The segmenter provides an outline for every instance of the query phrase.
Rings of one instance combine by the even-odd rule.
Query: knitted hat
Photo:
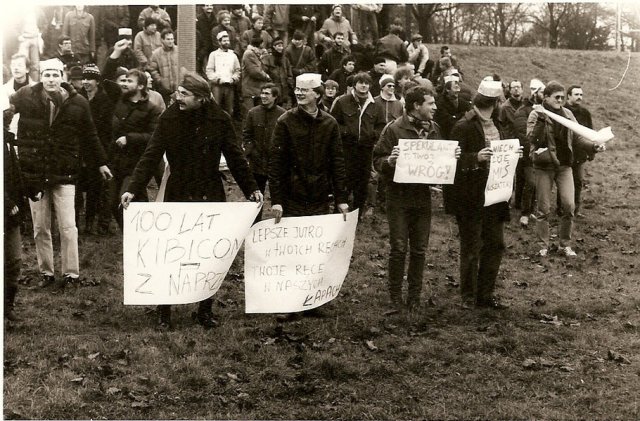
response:
[[[45,61],[40,61],[40,66],[39,64],[40,71],[41,73],[45,71],[46,70],[56,70],[60,72],[62,74],[64,70],[64,65],[61,60],[60,60],[56,58],[52,58],[54,59],[43,60]]]
[[[82,74],[83,78],[87,79],[91,79],[99,81],[101,80],[101,73],[97,65],[93,64],[88,64],[84,66],[82,70]]]
[[[207,98],[211,97],[211,92],[210,87],[207,81],[195,72],[184,71],[184,75],[181,83],[180,84],[183,88],[193,93],[196,97]]]
[[[70,68],[69,73],[69,80],[83,79],[83,71],[81,66],[74,66]]]
[[[386,84],[391,83],[395,83],[394,77],[393,76],[388,74],[384,74],[379,80],[379,85],[381,88],[385,86]]]
[[[278,37],[275,37],[272,42],[272,46],[275,46],[277,44],[284,44],[284,40],[282,38]]]
[[[331,79],[327,79],[324,84],[325,88],[333,88],[337,89],[339,88],[339,84],[335,81]]]

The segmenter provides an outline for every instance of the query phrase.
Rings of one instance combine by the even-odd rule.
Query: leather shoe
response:
[[[39,283],[38,282],[38,287],[43,288],[45,288],[55,283],[55,277],[52,275],[42,275],[42,277]]]
[[[213,314],[209,311],[210,312],[202,312],[192,313],[192,317],[206,330],[212,329],[218,325],[217,321],[213,318]]]
[[[489,308],[497,310],[501,310],[509,308],[509,305],[506,304],[502,302],[502,301],[495,297],[489,297],[489,298],[481,300],[476,301],[476,306],[479,307]]]

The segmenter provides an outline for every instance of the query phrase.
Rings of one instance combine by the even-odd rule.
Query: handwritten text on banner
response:
[[[491,141],[491,147],[493,152],[490,163],[489,175],[485,189],[485,202],[484,206],[489,206],[493,204],[508,201],[512,195],[514,179],[519,156],[518,150],[520,145],[518,139],[510,139],[506,140]]]
[[[453,184],[455,176],[457,161],[455,157],[455,151],[458,145],[457,141],[422,139],[399,139],[400,154],[396,163],[396,167],[393,181],[399,183],[445,184]]]

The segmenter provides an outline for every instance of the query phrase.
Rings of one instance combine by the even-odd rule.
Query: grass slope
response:
[[[239,268],[225,282],[215,299],[221,327],[206,333],[189,320],[194,306],[175,306],[176,331],[165,333],[154,332],[155,315],[152,308],[122,306],[122,242],[115,238],[82,237],[80,243],[82,275],[101,282],[56,294],[35,288],[36,262],[32,239],[25,239],[25,282],[20,291],[17,309],[24,321],[4,335],[4,412],[6,418],[213,419],[506,419],[639,419],[640,291],[638,284],[638,218],[640,173],[637,129],[640,56],[633,55],[627,76],[619,88],[610,92],[622,75],[628,58],[614,53],[453,46],[469,84],[475,87],[482,77],[493,72],[528,83],[532,77],[582,83],[597,128],[611,125],[616,136],[608,151],[587,165],[588,187],[584,193],[584,219],[577,220],[574,231],[579,258],[569,261],[557,255],[539,261],[533,229],[520,229],[515,211],[506,232],[508,248],[499,277],[499,292],[513,306],[502,313],[461,308],[456,285],[458,248],[456,223],[442,212],[440,196],[435,199],[422,309],[414,314],[386,315],[386,261],[389,249],[386,221],[381,215],[360,225],[351,268],[339,297],[326,307],[331,317],[280,325],[269,315],[243,315],[243,285]]]

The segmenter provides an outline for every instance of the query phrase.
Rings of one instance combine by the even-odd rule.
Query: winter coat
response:
[[[146,18],[154,18],[157,22],[157,29],[159,33],[164,29],[171,28],[171,19],[168,13],[163,9],[158,6],[155,10],[150,6],[141,11],[138,17],[138,26],[140,30],[144,30],[144,22]]]
[[[553,128],[554,124],[560,124],[553,121],[550,117],[535,110],[532,110],[527,121],[527,136],[532,146],[530,154],[534,168],[543,169],[557,169],[561,164],[557,156],[557,146]],[[572,131],[567,129],[567,145],[571,154],[569,162],[573,164],[574,156],[574,150],[583,149],[585,153],[594,153],[598,144]],[[575,117],[569,109],[562,107],[561,111],[565,118],[576,121]],[[548,153],[536,154],[535,151],[541,148],[548,148]]]
[[[525,98],[522,103],[522,104],[515,113],[513,123],[514,132],[519,141],[521,146],[523,146],[523,157],[521,160],[521,164],[526,167],[530,167],[532,165],[530,155],[531,144],[527,136],[527,120],[533,108],[533,104],[529,98]]]
[[[118,66],[128,69],[128,70],[137,69],[143,70],[143,65],[138,59],[134,51],[130,48],[125,49],[121,54],[119,58],[115,60],[111,59],[110,56],[114,51],[112,46],[107,53],[107,62],[111,61],[115,62],[113,69],[114,73]],[[103,72],[104,74],[106,71],[106,63]],[[105,75],[102,76],[106,77]]]
[[[320,109],[315,117],[298,107],[294,107],[277,120],[272,139],[272,146],[269,167],[269,180],[272,204],[282,204],[286,210],[292,204],[304,203],[313,205],[327,203],[329,194],[333,194],[337,203],[347,203],[347,197],[345,184],[346,174],[344,158],[339,126],[333,117]]]
[[[332,80],[338,83],[337,93],[336,94],[337,96],[345,94],[347,90],[347,78],[350,76],[356,74],[353,72],[349,73],[343,68],[345,67],[340,67],[335,70],[329,75],[327,80]]]
[[[489,174],[489,162],[478,163],[477,153],[486,146],[484,131],[478,116],[474,110],[470,110],[455,124],[449,137],[453,140],[457,140],[461,149],[461,156],[457,163],[454,185],[444,185],[445,212],[462,216],[478,213],[483,210],[485,199],[485,189]],[[487,207],[488,211],[493,214],[501,221],[509,221],[509,204],[505,201]]]
[[[353,30],[348,19],[341,17],[337,19],[333,17],[329,17],[324,21],[320,31],[333,38],[333,35],[338,32],[344,34],[345,41],[351,43],[357,43],[357,36]]]
[[[343,144],[351,143],[373,148],[378,139],[380,133],[386,124],[381,108],[375,103],[373,97],[369,94],[367,99],[362,107],[353,91],[352,94],[343,96],[337,99],[333,105],[331,111],[331,115],[335,118],[339,125]]]
[[[316,56],[311,47],[304,45],[300,48],[297,48],[291,44],[285,48],[285,54],[292,68],[292,74],[294,78],[301,74],[306,73],[314,73],[317,71],[316,62]]]
[[[373,162],[375,170],[381,175],[383,181],[387,187],[387,203],[392,203],[397,206],[406,207],[423,207],[430,206],[431,200],[430,186],[426,184],[410,183],[397,183],[393,181],[395,170],[388,162],[388,158],[391,154],[393,147],[399,144],[399,139],[417,139],[424,138],[411,123],[407,115],[403,114],[402,116],[385,126],[373,151]],[[427,130],[426,139],[442,139],[438,125],[433,120]]]
[[[26,201],[26,191],[21,172],[19,162],[16,154],[15,149],[12,145],[13,141],[13,134],[4,128],[3,168],[4,180],[4,223],[5,231],[9,228],[19,226],[25,213]],[[16,205],[19,212],[15,215],[11,215],[11,211]]]
[[[109,161],[111,161],[111,152],[112,122],[114,107],[114,102],[104,90],[101,84],[94,96],[90,101],[87,97],[86,91],[83,88],[80,93],[88,100],[93,120],[103,148]]]
[[[327,80],[328,76],[332,73],[337,69],[341,68],[341,62],[343,57],[347,56],[350,52],[349,50],[343,47],[339,48],[333,47],[323,53],[318,65],[318,70],[323,76],[323,80]]]
[[[9,96],[16,92],[14,89],[14,78],[12,77],[3,85],[4,89],[4,94]],[[20,113],[14,113],[9,127],[9,131],[15,135],[17,134],[18,124]],[[28,86],[34,86],[37,82],[32,80],[27,74]]]
[[[386,100],[379,95],[374,98],[375,103],[380,107],[385,123],[388,123],[395,120],[403,115],[403,111],[404,109],[402,104],[395,96],[390,100]]]
[[[472,105],[458,96],[458,107],[444,94],[439,95],[436,101],[436,111],[434,115],[434,119],[438,124],[440,126],[441,132],[445,139],[450,139],[450,133],[457,121],[459,121],[465,114],[467,112],[472,109]]]
[[[591,114],[587,109],[578,104],[573,105],[566,104],[565,107],[571,111],[578,122],[582,125],[589,128],[593,129],[593,126]],[[588,152],[580,148],[574,151],[574,163],[582,163],[588,160],[593,160],[594,154]]]
[[[296,4],[290,6],[290,16],[289,33],[293,34],[295,30],[301,30],[306,36],[307,44],[310,48],[314,43],[314,34],[316,31],[319,23],[320,13],[318,6],[309,4]],[[316,22],[309,19],[305,21],[301,18],[305,16],[309,18],[316,17]]]
[[[75,10],[67,13],[64,19],[63,30],[63,34],[71,38],[74,53],[79,54],[84,54],[95,53],[96,49],[95,42],[95,24],[94,17],[90,14],[86,12],[79,14]]]
[[[56,109],[55,116],[50,124],[49,108],[42,83],[23,87],[10,97],[11,104],[21,115],[18,125],[17,141],[21,167],[25,183],[42,189],[62,184],[75,184],[80,169],[81,159],[90,167],[97,169],[106,164],[106,157],[92,119],[88,101],[76,92],[72,85],[62,82],[63,101]]]
[[[152,35],[147,35],[144,30],[137,33],[134,39],[133,48],[135,54],[141,66],[142,67],[146,67],[150,62],[153,52],[157,49],[162,47],[161,35],[157,31]]]
[[[252,48],[248,48],[245,52],[242,59],[242,79],[241,77],[242,93],[242,97],[252,97],[260,94],[261,86],[270,80],[268,74],[264,71],[261,59],[256,51]]]
[[[284,108],[275,105],[269,109],[261,105],[251,108],[247,114],[243,128],[243,144],[245,151],[245,155],[249,162],[251,170],[254,174],[267,175],[268,173],[269,158],[272,141],[272,136],[275,126],[276,121],[280,116],[286,112]]]
[[[276,58],[273,52],[262,57],[263,69],[268,74],[272,81],[280,90],[280,100],[288,98],[294,86],[294,81],[290,64],[288,60],[284,54],[282,54],[281,61],[281,65],[276,65]]]
[[[282,4],[271,4],[267,6],[264,17],[265,18],[264,25],[265,29],[270,29],[280,31],[287,31],[289,23],[289,11],[290,6]]]
[[[111,149],[113,158],[113,167],[114,175],[122,178],[128,175],[131,175],[139,159],[142,155],[156,127],[161,110],[150,102],[148,95],[136,102],[132,102],[121,98],[115,105],[112,122],[112,136]],[[123,148],[114,143],[120,136],[125,136],[127,141]]]
[[[212,12],[209,16],[200,9],[197,14],[196,29],[197,36],[199,43],[199,50],[197,51],[198,55],[202,60],[206,60],[206,58],[213,50],[213,46],[211,36],[211,31],[217,24],[216,14]]]
[[[112,45],[117,40],[119,28],[123,28],[130,27],[130,18],[128,6],[125,5],[102,6],[102,22],[103,26],[102,31],[105,41],[108,45]]]
[[[243,32],[240,38],[240,52],[244,53],[251,41],[254,36],[260,36],[264,42],[260,46],[260,48],[265,49],[269,49],[273,40],[272,36],[268,32],[264,30],[258,31],[252,28],[247,30]]]
[[[164,47],[160,47],[153,52],[149,65],[149,70],[159,92],[167,94],[173,93],[177,88],[180,81],[179,68],[179,58],[178,47],[174,46],[171,50],[165,50]]]
[[[500,105],[499,110],[498,117],[499,125],[498,129],[499,129],[501,133],[501,137],[504,139],[512,139],[517,137],[516,131],[514,125],[515,114],[517,110],[522,104],[521,101],[519,104],[514,98],[509,98]]]
[[[196,111],[181,111],[177,103],[172,104],[160,117],[157,127],[135,169],[128,190],[136,195],[146,189],[147,183],[154,174],[165,153],[170,167],[170,175],[167,182],[165,201],[178,202],[182,201],[211,202],[225,201],[225,196],[222,175],[219,171],[220,159],[223,152],[231,173],[247,198],[258,189],[238,141],[229,115],[216,103],[212,100]]]
[[[236,34],[245,34],[243,33],[252,28],[251,19],[245,16],[237,16],[231,13],[231,25],[235,30]]]
[[[407,48],[401,38],[394,34],[389,34],[377,40],[376,47],[376,55],[381,56],[396,61],[396,63],[402,63],[408,60],[409,56]]]

